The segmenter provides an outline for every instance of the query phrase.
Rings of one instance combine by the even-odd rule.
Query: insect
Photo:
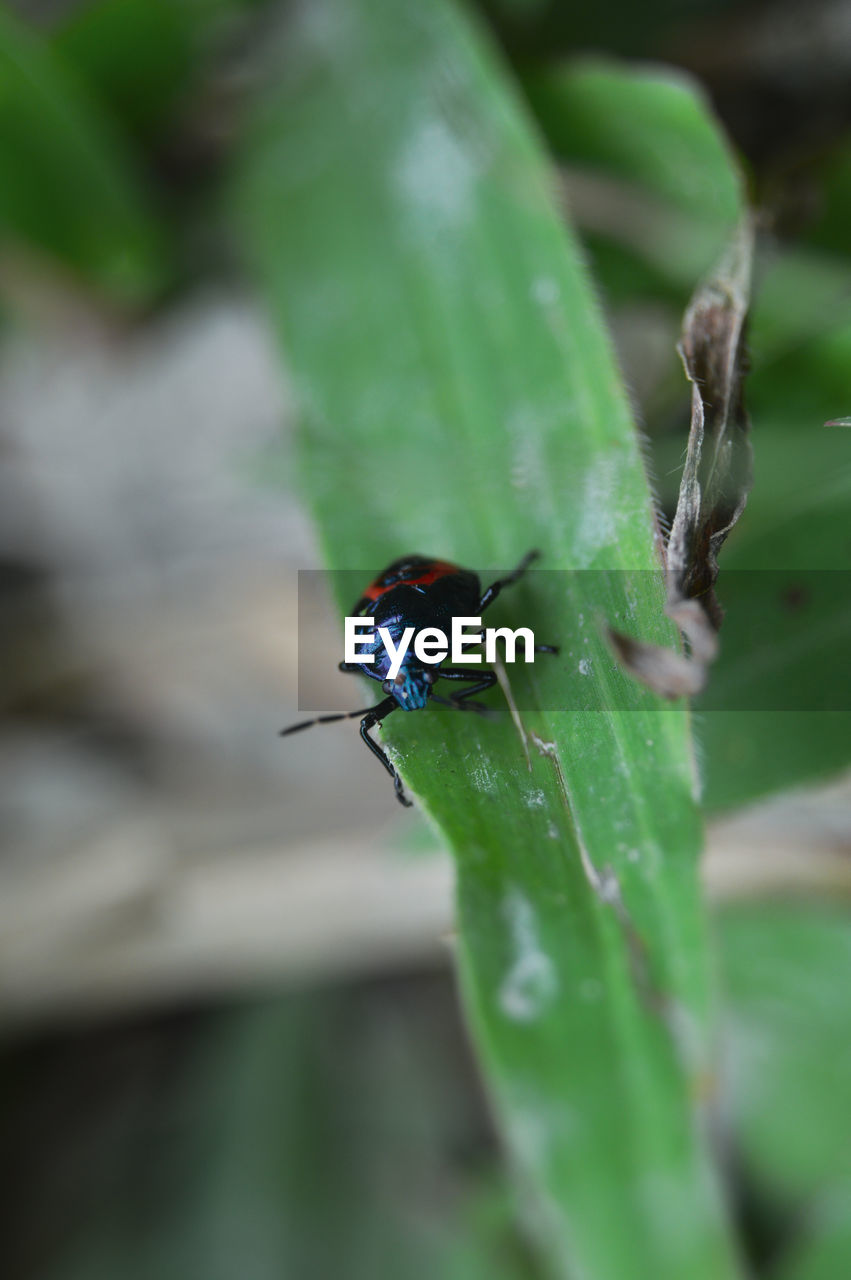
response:
[[[414,711],[425,708],[429,700],[454,709],[486,713],[488,708],[470,699],[492,687],[498,679],[494,671],[478,667],[474,670],[437,664],[423,664],[409,648],[394,680],[388,678],[392,660],[378,634],[378,628],[386,628],[397,647],[406,627],[419,631],[430,626],[445,629],[453,617],[479,617],[498,597],[503,589],[517,582],[540,553],[531,550],[509,575],[492,583],[483,593],[478,574],[449,562],[424,556],[407,556],[397,560],[372,582],[354,606],[353,615],[375,617],[375,630],[372,645],[362,644],[362,650],[374,653],[373,663],[339,663],[342,671],[364,674],[381,683],[385,698],[371,708],[323,716],[289,726],[280,732],[284,736],[318,725],[361,716],[360,737],[393,779],[396,798],[409,808],[400,777],[379,744],[369,734],[396,710]],[[448,700],[435,695],[434,687],[439,679],[468,684]],[[536,645],[535,652],[558,653],[554,646]]]

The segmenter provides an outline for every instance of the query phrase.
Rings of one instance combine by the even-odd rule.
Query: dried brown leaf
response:
[[[687,454],[666,555],[667,614],[676,622],[688,643],[688,657],[610,633],[612,641],[627,670],[663,696],[674,697],[699,691],[705,683],[708,668],[718,652],[717,634],[723,614],[715,593],[719,550],[744,508],[752,480],[752,453],[742,387],[746,372],[745,331],[749,302],[753,236],[752,221],[746,219],[715,272],[697,289],[685,313],[679,350],[692,390],[691,421]]]

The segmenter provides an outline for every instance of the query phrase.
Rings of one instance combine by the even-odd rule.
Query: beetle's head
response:
[[[435,668],[404,664],[394,680],[386,679],[382,685],[384,692],[394,697],[401,709],[408,711],[424,709],[440,672]]]

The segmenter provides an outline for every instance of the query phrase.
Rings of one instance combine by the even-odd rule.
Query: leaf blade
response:
[[[166,273],[164,235],[129,148],[113,128],[109,118],[57,51],[51,49],[23,24],[4,11],[0,13],[0,224],[6,240],[24,244],[59,261],[123,303],[145,301],[161,287]]]
[[[374,572],[401,553],[439,554],[476,567],[509,566],[536,544],[563,573],[539,573],[498,607],[563,647],[564,661],[521,677],[529,763],[513,725],[439,713],[389,720],[386,735],[394,761],[457,856],[462,983],[485,1069],[511,1148],[534,1192],[535,1218],[555,1272],[617,1278],[633,1267],[658,1276],[734,1276],[736,1267],[695,1097],[707,1068],[711,997],[695,862],[700,841],[685,711],[665,708],[622,676],[606,646],[599,618],[637,610],[653,637],[671,639],[654,545],[654,519],[628,407],[578,250],[557,216],[549,173],[491,53],[448,5],[401,15],[391,4],[324,5],[289,42],[294,59],[266,107],[248,149],[238,197],[244,231],[259,266],[304,410],[303,471],[331,565]],[[607,711],[584,710],[589,676]],[[642,589],[630,597],[625,569],[638,570]]]

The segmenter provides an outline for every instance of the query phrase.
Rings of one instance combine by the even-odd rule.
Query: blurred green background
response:
[[[722,1275],[831,1280],[851,1273],[851,806],[849,709],[851,433],[823,423],[851,414],[851,110],[848,92],[848,2],[587,6],[526,0],[426,7],[334,0],[46,0],[0,7],[0,1052],[5,1274],[12,1278],[535,1277],[642,1280],[676,1274],[703,1227],[678,1221],[676,1191],[652,1153],[694,1140],[693,1187],[711,1164],[721,1207],[707,1212]],[[748,387],[757,477],[745,514],[721,557],[722,655],[672,751],[694,750],[707,833],[699,878],[710,914],[705,936],[688,888],[697,831],[642,742],[631,742],[635,812],[683,835],[683,858],[663,864],[663,887],[624,880],[651,961],[707,1022],[673,1038],[709,1041],[678,1076],[693,1110],[665,1110],[670,1062],[630,1012],[617,946],[590,906],[559,900],[541,954],[563,981],[568,1021],[552,1060],[522,1049],[529,1026],[500,1027],[477,985],[503,940],[487,936],[475,819],[476,761],[466,725],[444,734],[463,769],[429,795],[445,743],[440,720],[390,738],[436,826],[400,812],[351,725],[280,744],[277,729],[297,717],[296,569],[413,549],[504,566],[525,551],[524,503],[577,557],[560,568],[608,567],[606,540],[630,547],[642,498],[636,471],[602,494],[592,471],[610,409],[626,433],[629,397],[662,521],[672,517],[686,442],[689,400],[675,348],[685,304],[726,243],[746,199],[759,212]],[[600,547],[552,501],[552,465],[574,416],[592,423],[569,482],[604,506]],[[605,845],[605,759],[578,762],[569,786],[605,870],[646,852]],[[336,624],[330,599],[310,618],[312,691],[358,706],[363,691],[336,671]],[[542,388],[536,412],[510,419],[519,470],[506,477],[498,434],[472,428],[531,383]],[[398,121],[422,106],[426,126],[401,175],[399,204],[386,198],[386,153]],[[580,1058],[605,1121],[566,1131],[557,1092],[582,1112]],[[547,817],[504,791],[497,823],[513,831]],[[420,361],[431,373],[447,437],[414,394]],[[539,361],[538,323],[557,336],[566,370]],[[390,546],[393,536],[424,539],[451,522],[447,545]],[[456,934],[449,846],[461,870],[461,934]],[[475,217],[456,241],[459,199],[470,194]],[[578,243],[558,237],[554,209],[565,209]],[[535,270],[527,312],[518,302],[522,272]],[[460,1013],[454,956],[459,953],[468,1020]],[[601,310],[627,395],[606,356]],[[498,872],[522,877],[526,849]],[[599,1223],[619,1203],[636,1218]],[[523,909],[504,928],[524,935]]]

